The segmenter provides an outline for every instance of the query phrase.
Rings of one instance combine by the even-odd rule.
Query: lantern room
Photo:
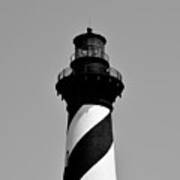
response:
[[[102,36],[98,34],[95,34],[93,33],[91,28],[87,28],[87,33],[79,35],[74,38],[73,42],[75,46],[75,53],[73,58],[76,59],[82,58],[85,57],[94,57],[103,59],[108,60],[108,56],[105,53],[105,49],[106,39]]]

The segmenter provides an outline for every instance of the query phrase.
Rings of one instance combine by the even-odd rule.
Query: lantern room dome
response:
[[[73,39],[73,42],[77,47],[82,46],[83,42],[86,42],[90,39],[95,39],[99,40],[98,39],[105,45],[106,43],[106,39],[101,35],[93,33],[93,30],[92,29],[88,27],[87,30],[87,32],[83,34],[81,34],[77,36]]]

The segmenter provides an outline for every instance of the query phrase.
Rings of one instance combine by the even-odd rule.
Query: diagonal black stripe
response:
[[[75,115],[76,115],[77,111],[79,111],[82,106],[83,106],[82,103],[74,103],[75,105],[68,106],[68,108],[67,108],[69,113],[68,116],[68,120],[67,129],[69,129],[69,127]],[[101,99],[99,99],[99,101],[97,105],[101,105],[106,107],[112,111],[112,106],[106,102],[105,102]],[[93,102],[92,97],[91,100],[92,102],[87,103],[86,101],[87,106],[88,105],[96,105],[96,104],[95,101],[96,103],[95,99],[93,104],[91,103]]]
[[[88,132],[85,135],[82,139],[78,142],[70,155],[68,162],[68,166],[66,167],[64,176],[64,180],[78,180],[95,164],[106,154],[111,146],[113,140],[112,129],[111,118],[111,114],[108,114],[104,119],[95,126]]]
[[[78,110],[80,110],[81,106],[82,105],[75,105],[77,106],[73,106],[70,108],[69,106],[68,112],[69,112],[68,116],[68,120],[67,129],[69,129],[69,127],[74,117]]]

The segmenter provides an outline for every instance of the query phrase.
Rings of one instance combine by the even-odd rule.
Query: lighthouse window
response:
[[[76,58],[83,57],[87,56],[87,50],[83,49],[76,49],[76,53],[74,54],[76,54]]]
[[[99,39],[91,38],[93,39],[88,39],[87,41],[82,44],[82,46],[78,47],[76,47],[75,53],[75,57],[77,58],[89,56],[87,57],[98,57],[103,58],[104,54],[104,44]]]
[[[81,55],[82,57],[87,56],[88,53],[87,50],[81,50]]]
[[[99,47],[92,46],[88,46],[88,49],[77,49],[76,52],[76,57],[79,57],[77,58],[82,57],[88,56],[91,57],[103,57],[103,49]]]

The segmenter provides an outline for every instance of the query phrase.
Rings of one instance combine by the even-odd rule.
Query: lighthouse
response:
[[[110,66],[109,58],[105,51],[106,39],[102,35],[94,33],[91,28],[87,28],[87,32],[79,35],[74,38],[73,41],[75,47],[75,51],[71,58],[69,66],[61,71],[58,77],[58,81],[56,85],[57,94],[60,95],[67,105],[67,110],[68,116],[66,136],[66,149],[64,175],[63,180],[116,180],[116,171],[115,162],[114,145],[112,123],[112,118],[113,104],[117,97],[121,97],[121,94],[124,88],[120,72]]]

